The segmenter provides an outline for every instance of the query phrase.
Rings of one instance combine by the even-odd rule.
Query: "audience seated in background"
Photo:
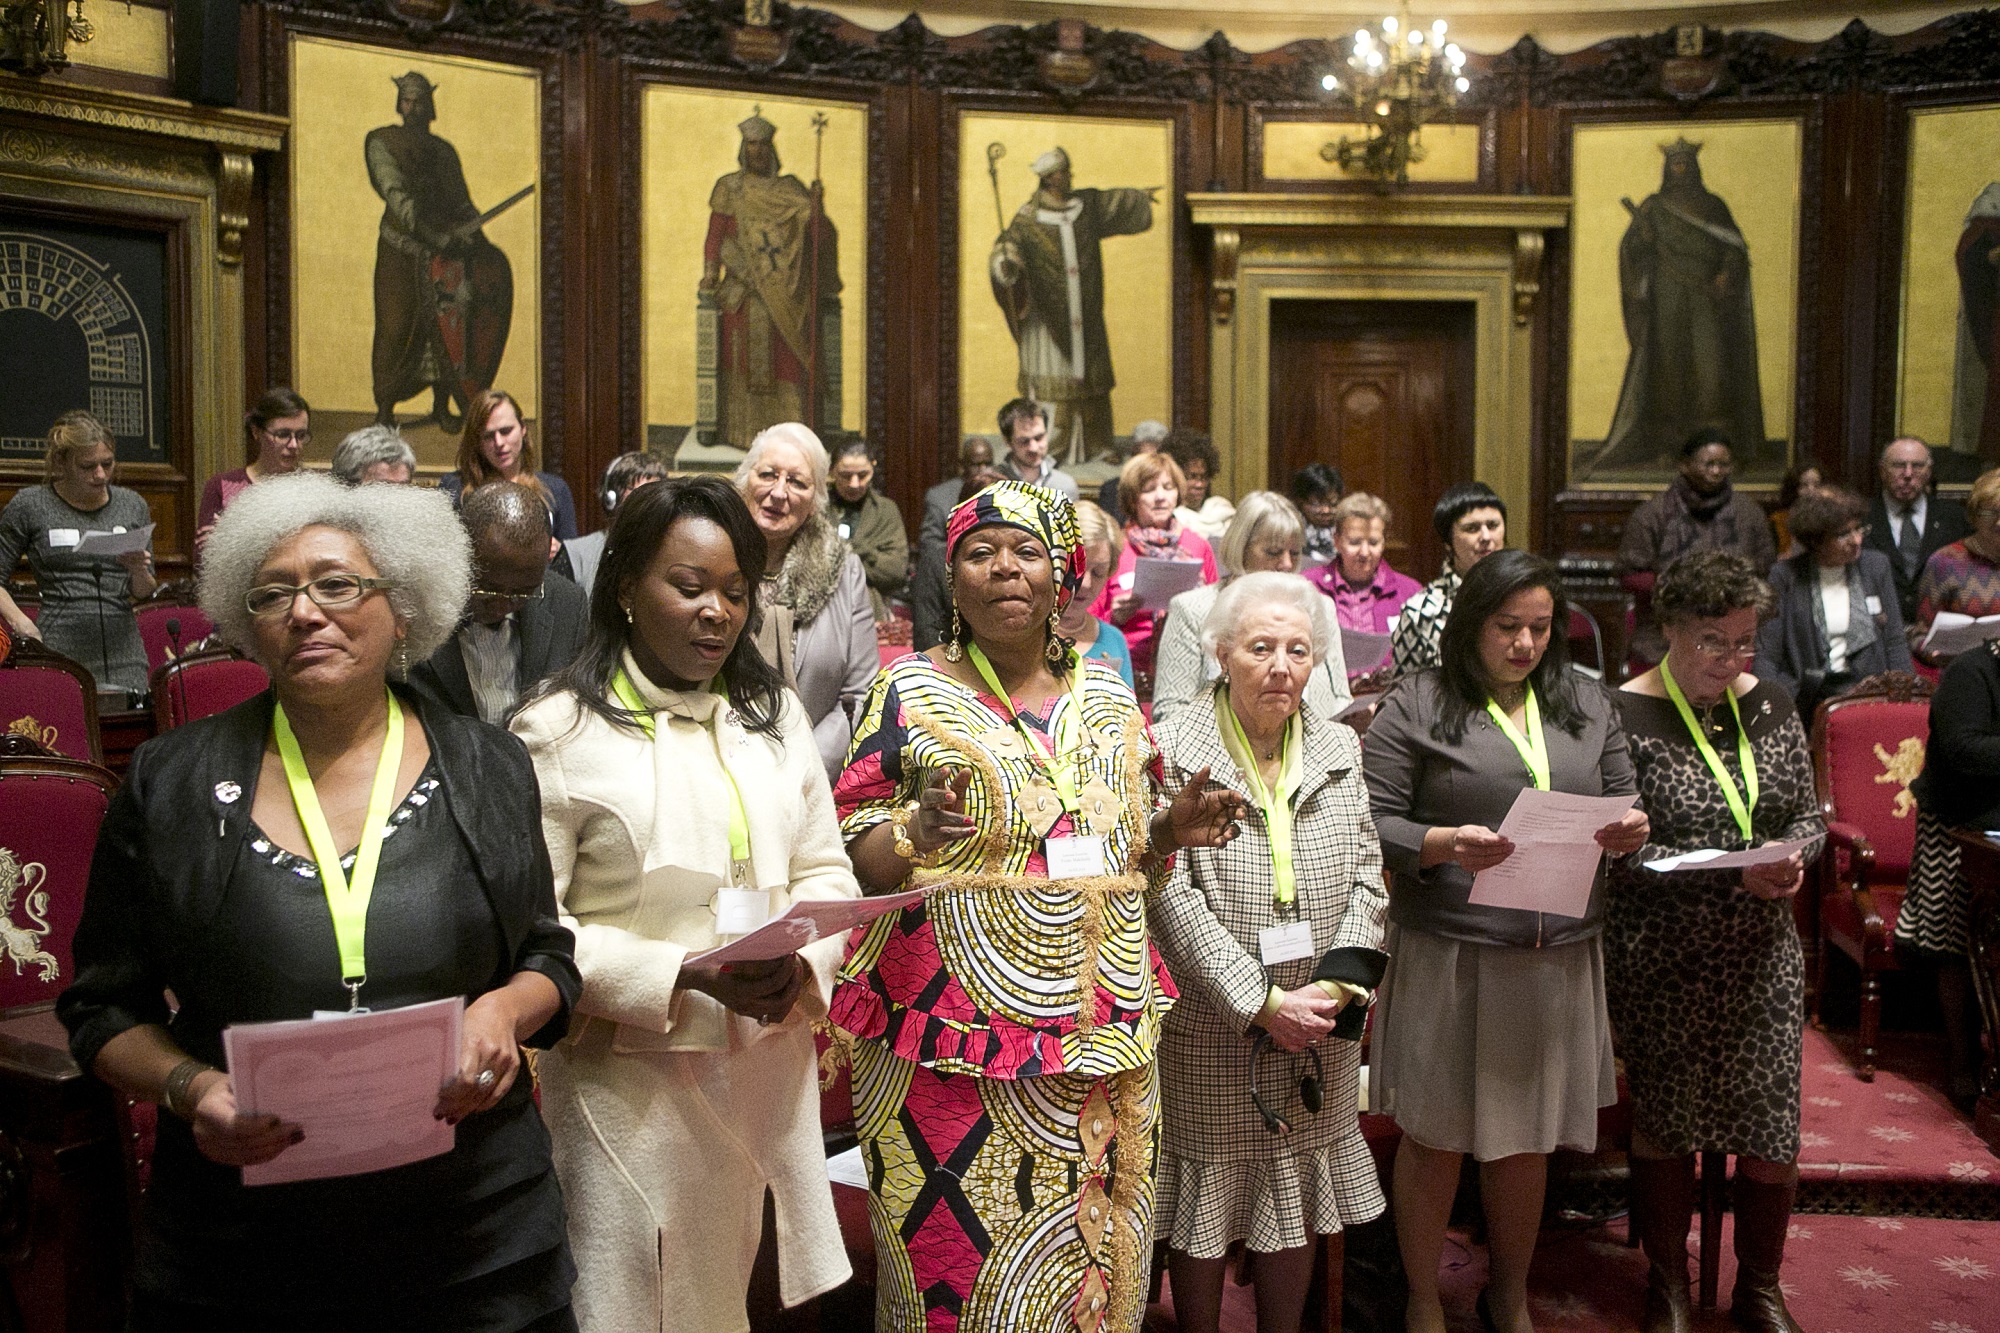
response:
[[[1054,490],[1074,503],[1081,496],[1078,484],[1070,474],[1057,468],[1050,454],[1048,407],[1028,398],[1015,398],[1001,408],[998,417],[998,427],[1008,453],[995,464],[1005,477]]]
[[[1505,546],[1507,513],[1504,501],[1484,483],[1475,481],[1451,486],[1438,498],[1432,513],[1433,529],[1448,552],[1442,573],[1404,604],[1392,635],[1392,665],[1396,676],[1406,675],[1438,665],[1440,640],[1462,578],[1482,559]]]
[[[1200,583],[1213,584],[1219,573],[1210,543],[1182,523],[1178,508],[1186,486],[1181,470],[1168,450],[1130,458],[1120,472],[1121,506],[1126,518],[1126,542],[1112,577],[1090,610],[1124,631],[1136,675],[1145,680],[1152,676],[1156,630],[1163,613],[1145,608],[1135,587],[1137,561],[1143,558],[1201,563]]]
[[[1917,619],[1918,586],[1930,557],[1944,547],[1965,537],[1970,530],[1966,508],[1960,501],[1935,495],[1932,453],[1927,444],[1914,437],[1899,437],[1884,448],[1878,461],[1879,490],[1869,504],[1867,545],[1889,558],[1897,591],[1900,613],[1906,626],[1914,626]]]
[[[1758,571],[1769,570],[1777,555],[1770,524],[1755,499],[1735,492],[1731,480],[1734,463],[1730,439],[1717,429],[1696,430],[1682,446],[1679,473],[1665,491],[1639,506],[1627,521],[1617,557],[1623,573],[1655,576],[1688,552],[1716,549],[1740,554]],[[1665,650],[1664,639],[1649,615],[1637,626],[1631,647],[1634,656],[1648,663],[1657,662]]]
[[[331,471],[335,479],[349,485],[372,483],[408,484],[414,481],[416,466],[415,454],[396,426],[372,424],[349,433],[336,448],[331,463]]]
[[[1130,457],[1157,452],[1168,437],[1169,431],[1165,424],[1157,420],[1148,419],[1135,423],[1131,435],[1131,450],[1125,459],[1117,459],[1120,465]],[[1120,478],[1115,473],[1101,484],[1096,503],[1114,522],[1122,527],[1125,518],[1119,507],[1118,487]]]
[[[1356,492],[1343,497],[1332,512],[1336,555],[1332,562],[1309,572],[1307,577],[1333,601],[1340,628],[1378,634],[1390,633],[1404,605],[1422,589],[1416,580],[1393,569],[1385,559],[1387,528],[1392,515],[1386,503],[1366,492]],[[1350,671],[1369,669],[1369,664],[1349,664]]]
[[[926,543],[920,549],[918,568],[912,580],[913,651],[921,652],[944,641],[950,631],[951,603],[942,526],[936,545]],[[963,477],[952,482],[959,492],[947,512],[992,484],[1007,479],[999,470],[990,465],[971,467]]]
[[[1694,1197],[1696,1152],[1735,1153],[1733,1325],[1744,1333],[1797,1333],[1779,1285],[1798,1176],[1805,969],[1791,900],[1824,838],[1806,734],[1781,688],[1743,671],[1772,602],[1770,590],[1747,560],[1733,553],[1701,549],[1668,566],[1655,585],[1653,605],[1667,645],[1661,662],[1614,693],[1650,834],[1639,855],[1613,861],[1603,955],[1609,1001],[1632,1100],[1632,1224],[1651,1261],[1643,1333],[1679,1333],[1692,1327],[1686,1248]],[[1701,849],[1732,850],[1794,840],[1808,845],[1783,860],[1738,869],[1655,872],[1646,863]],[[1837,505],[1818,521],[1832,526]]]
[[[473,585],[465,616],[448,641],[408,671],[410,687],[440,707],[502,725],[517,702],[540,680],[568,665],[582,645],[588,619],[588,599],[575,583],[550,571],[548,515],[540,496],[524,484],[489,481],[463,497],[459,514],[473,545]]]
[[[536,490],[549,508],[553,538],[558,543],[578,536],[574,499],[566,482],[559,474],[540,470],[539,453],[516,398],[503,390],[489,389],[475,394],[467,410],[461,433],[456,470],[442,478],[438,486],[456,506],[464,492],[494,480],[517,482]]]
[[[22,487],[0,511],[0,617],[13,635],[37,639],[87,668],[101,690],[144,694],[148,687],[148,662],[131,599],[151,595],[156,585],[151,547],[119,556],[85,553],[77,549],[85,533],[135,530],[151,522],[148,504],[138,493],[112,484],[116,469],[115,439],[102,423],[87,411],[73,410],[60,415],[49,431],[42,484]],[[5,590],[5,581],[25,555],[40,595],[39,620],[31,620]]]
[[[1330,564],[1334,560],[1337,531],[1335,508],[1345,494],[1344,478],[1340,469],[1316,460],[1297,470],[1290,480],[1290,496],[1300,510],[1305,522],[1305,542],[1303,555],[1306,568]]]
[[[1220,470],[1220,458],[1209,436],[1202,432],[1179,430],[1170,433],[1161,448],[1179,467],[1183,479],[1176,519],[1211,545],[1220,540],[1234,514],[1234,505],[1228,498],[1214,492],[1213,486]],[[1128,510],[1123,519],[1129,526],[1132,520]]]
[[[2000,467],[1984,472],[1973,484],[1964,506],[1970,533],[1934,551],[1926,564],[1918,586],[1916,620],[1911,637],[1920,645],[1939,612],[1952,612],[1976,618],[2000,613]],[[1941,664],[1943,658],[1919,651],[1926,663]]]
[[[607,527],[561,542],[574,581],[588,594],[592,592],[596,571],[602,559],[611,520],[617,508],[635,488],[667,478],[671,474],[665,463],[649,452],[627,451],[612,459],[603,475],[598,497],[607,515]]]
[[[1823,487],[1802,493],[1791,511],[1791,530],[1798,542],[1799,553],[1772,566],[1769,577],[1777,612],[1761,626],[1754,676],[1783,686],[1796,702],[1801,719],[1809,726],[1817,703],[1840,693],[1858,681],[1883,671],[1912,669],[1888,556],[1864,546],[1866,502],[1845,488]]]
[[[1100,660],[1116,669],[1129,688],[1135,683],[1129,647],[1121,630],[1091,613],[1090,608],[1104,588],[1121,553],[1124,541],[1120,528],[1102,508],[1089,501],[1079,501],[1075,507],[1085,562],[1083,576],[1077,591],[1065,607],[1058,632],[1070,640],[1081,659]]]
[[[1802,464],[1788,469],[1780,483],[1775,507],[1770,515],[1780,559],[1787,558],[1797,553],[1789,523],[1790,511],[1801,494],[1825,484],[1822,470],[1816,464]]]
[[[968,436],[962,441],[957,454],[959,470],[926,490],[919,540],[919,561],[926,552],[934,550],[942,561],[948,513],[962,500],[963,482],[977,472],[993,468],[994,457],[991,444],[982,436]]]
[[[562,1197],[520,1047],[544,1047],[565,1034],[580,987],[571,932],[559,922],[529,758],[518,740],[386,684],[396,657],[427,654],[448,639],[468,595],[469,547],[444,498],[424,487],[349,487],[311,473],[257,484],[232,503],[213,531],[201,580],[202,607],[229,641],[271,673],[270,692],[141,745],[104,822],[75,944],[76,981],[57,1003],[76,1063],[125,1095],[162,1106],[137,1236],[131,1327],[157,1329],[463,1329],[472,1310],[486,1327],[574,1333]],[[224,1029],[364,1006],[389,1009],[463,997],[462,1036],[432,1113],[456,1127],[449,1152],[380,1171],[290,1184],[247,1184],[241,1167],[285,1163],[305,1129],[250,1110],[225,1066]],[[340,848],[356,848],[355,877],[371,864],[364,921],[328,908],[347,895]],[[385,810],[370,799],[380,773],[389,778]]]
[[[1223,577],[1217,582],[1197,587],[1173,597],[1158,632],[1152,703],[1154,720],[1160,721],[1188,706],[1200,707],[1216,680],[1217,658],[1202,646],[1202,631],[1220,593],[1238,576],[1267,571],[1295,574],[1299,571],[1304,523],[1295,505],[1274,491],[1254,491],[1244,496],[1215,554]],[[1305,695],[1317,713],[1330,719],[1351,700],[1341,645],[1337,634],[1310,677]]]
[[[1297,1331],[1321,1238],[1378,1217],[1386,1205],[1357,1116],[1359,1053],[1368,1004],[1386,957],[1380,950],[1388,901],[1378,840],[1362,784],[1352,779],[1363,763],[1358,737],[1307,700],[1307,686],[1339,639],[1329,602],[1293,574],[1260,571],[1237,578],[1218,596],[1200,633],[1206,651],[1220,666],[1219,683],[1156,732],[1170,771],[1211,776],[1250,797],[1259,811],[1226,846],[1182,851],[1147,909],[1156,942],[1182,994],[1161,1028],[1159,1052],[1162,1131],[1154,1230],[1167,1246],[1176,1320],[1182,1333],[1216,1333],[1220,1322],[1227,1250],[1240,1241],[1252,1254],[1245,1273],[1256,1285],[1260,1330]],[[1302,922],[1307,939],[1284,960],[1264,957],[1266,933]],[[1318,1080],[1319,1098],[1303,1095],[1307,1076]]]
[[[865,440],[853,439],[842,444],[832,457],[829,517],[841,537],[860,560],[866,576],[873,615],[877,622],[890,618],[890,600],[903,598],[908,589],[909,543],[900,511],[894,500],[874,489],[875,464]]]
[[[775,424],[756,436],[733,478],[765,540],[766,552],[759,597],[763,624],[752,628],[758,649],[801,696],[829,776],[838,773],[847,753],[851,711],[866,693],[879,668],[880,659],[865,571],[827,516],[829,457],[817,435],[802,423]]]
[[[204,487],[198,506],[193,556],[197,566],[200,562],[207,537],[222,511],[240,492],[265,479],[292,473],[299,468],[302,452],[311,439],[309,406],[301,396],[289,388],[279,387],[267,390],[245,416],[246,442],[249,458],[246,466],[211,476]]]

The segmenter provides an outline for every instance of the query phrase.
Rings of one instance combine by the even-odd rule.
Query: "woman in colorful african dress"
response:
[[[1136,1330],[1142,1314],[1149,1254],[1157,1089],[1153,1061],[1162,1018],[1177,994],[1146,934],[1146,889],[1162,880],[1173,849],[1226,844],[1244,800],[1208,783],[1207,770],[1187,775],[1170,807],[1157,808],[1161,763],[1130,690],[1110,667],[1078,659],[1055,625],[1082,577],[1083,559],[1073,506],[1054,492],[1008,480],[981,491],[952,511],[946,535],[954,621],[945,644],[890,664],[869,694],[835,798],[852,862],[867,893],[936,885],[927,900],[881,918],[856,936],[838,976],[830,1020],[847,1034],[879,1265],[877,1328],[902,1333],[1031,1329]]]

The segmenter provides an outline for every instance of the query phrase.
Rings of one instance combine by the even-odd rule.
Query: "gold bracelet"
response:
[[[928,854],[919,854],[910,836],[909,826],[919,812],[920,806],[918,802],[912,801],[895,809],[891,821],[894,853],[915,867],[928,868],[936,864],[944,849]]]

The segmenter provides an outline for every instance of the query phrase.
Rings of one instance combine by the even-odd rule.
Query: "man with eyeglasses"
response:
[[[1878,464],[1880,491],[1870,504],[1867,544],[1888,557],[1904,624],[1913,627],[1917,605],[1917,587],[1925,565],[1935,551],[1967,536],[1971,530],[1962,502],[1932,494],[1933,465],[1930,447],[1919,438],[1907,436],[1892,441],[1882,452]]]
[[[458,713],[501,725],[520,697],[543,678],[567,665],[580,649],[588,627],[589,599],[574,582],[549,571],[551,533],[547,507],[533,490],[511,482],[492,482],[475,489],[463,499],[459,514],[473,542],[473,588],[465,616],[456,633],[436,653],[410,670],[409,683],[420,695]]]

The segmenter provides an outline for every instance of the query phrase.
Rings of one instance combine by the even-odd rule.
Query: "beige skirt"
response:
[[[1390,925],[1385,946],[1392,956],[1372,1021],[1370,1084],[1371,1108],[1391,1115],[1404,1132],[1431,1148],[1469,1153],[1482,1162],[1525,1153],[1547,1154],[1557,1148],[1595,1149],[1598,1110],[1616,1102],[1616,1085],[1600,938],[1540,949],[1475,944]]]

